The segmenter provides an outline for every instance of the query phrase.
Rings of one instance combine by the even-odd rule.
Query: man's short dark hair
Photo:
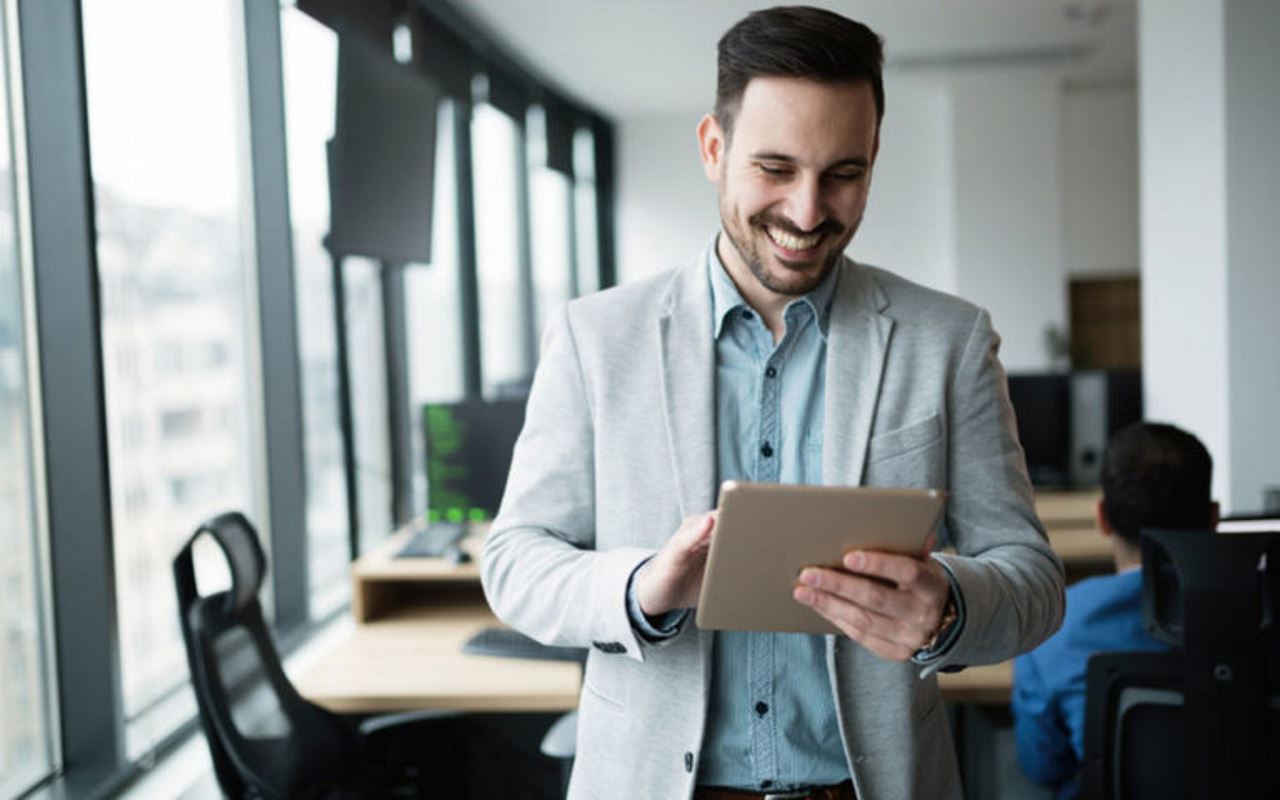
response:
[[[727,137],[731,135],[733,119],[748,83],[755,77],[780,77],[801,78],[831,83],[869,82],[874,95],[878,124],[883,118],[885,102],[882,77],[883,45],[881,38],[865,25],[824,9],[802,6],[784,6],[752,12],[725,33],[718,43],[718,75],[715,113]]]
[[[1140,530],[1144,528],[1208,529],[1212,522],[1211,482],[1212,478],[1212,458],[1202,443],[1193,435],[1172,425],[1156,423],[1137,423],[1123,429],[1114,436],[1107,447],[1102,468],[1103,500],[1106,516],[1119,536],[1129,544],[1138,545]]]

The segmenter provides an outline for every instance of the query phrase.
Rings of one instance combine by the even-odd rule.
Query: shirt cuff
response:
[[[950,650],[958,638],[960,633],[963,628],[966,616],[964,600],[958,584],[950,569],[946,566],[945,562],[939,561],[942,565],[949,581],[949,598],[955,602],[956,620],[945,630],[941,634],[932,648],[918,650],[913,656],[911,660],[918,665],[931,665],[942,659]]]
[[[646,559],[634,569],[628,579],[626,590],[626,600],[628,615],[633,629],[649,642],[656,642],[671,638],[677,634],[688,614],[688,609],[675,609],[653,617],[646,615],[641,608],[638,598],[635,577],[638,572],[650,559]]]

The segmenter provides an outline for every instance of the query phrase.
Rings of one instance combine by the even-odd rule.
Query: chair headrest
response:
[[[232,585],[227,595],[232,607],[228,610],[234,613],[239,612],[255,600],[262,583],[266,567],[264,554],[255,529],[245,516],[239,512],[228,512],[209,519],[202,523],[193,536],[191,541],[206,533],[210,535],[223,551],[230,569]]]
[[[1249,643],[1275,638],[1280,631],[1280,533],[1215,533],[1208,531],[1145,529],[1141,530],[1143,558],[1143,613],[1149,628],[1157,638],[1176,646],[1189,647],[1205,644]]]

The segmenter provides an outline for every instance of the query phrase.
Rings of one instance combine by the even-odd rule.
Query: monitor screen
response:
[[[326,243],[332,252],[394,261],[431,262],[432,210],[438,108],[442,91],[420,71],[394,61],[390,53],[365,43],[356,36],[342,36],[339,43],[337,89],[334,135],[328,146],[330,190],[330,229]]]
[[[1220,520],[1217,529],[1218,533],[1243,533],[1280,532],[1280,513],[1268,515],[1229,516]]]
[[[1034,485],[1063,487],[1069,484],[1072,443],[1071,414],[1071,376],[1066,373],[1009,375],[1008,379],[1010,398],[1016,417],[1018,436],[1025,454],[1029,476]]]
[[[503,493],[515,442],[523,424],[525,398],[490,401],[469,401],[425,404],[422,409],[425,446],[429,521],[484,521],[496,515]]]

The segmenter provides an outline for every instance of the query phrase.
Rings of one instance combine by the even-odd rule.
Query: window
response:
[[[47,651],[45,616],[42,612],[41,557],[38,547],[32,443],[37,439],[29,409],[29,365],[26,356],[24,293],[18,246],[13,161],[7,138],[0,148],[0,521],[0,657],[0,796],[17,796],[52,771],[53,759],[49,723],[50,711],[47,697],[50,690],[44,655]],[[10,130],[7,93],[0,95],[0,130]],[[0,94],[9,86],[5,59],[0,59]],[[4,41],[5,12],[0,8],[0,42]]]
[[[575,178],[574,193],[574,210],[576,245],[577,291],[579,295],[591,293],[600,288],[599,234],[597,220],[598,207],[595,162],[595,140],[590,128],[580,128],[574,133],[573,154]]]
[[[332,31],[291,6],[283,9],[281,20],[286,122],[286,141],[301,376],[305,455],[309,609],[312,619],[323,617],[346,603],[350,597],[349,567],[351,558],[340,416],[332,261],[323,243],[330,224],[326,143],[333,136],[337,73],[337,37]]]
[[[347,333],[350,351],[351,388],[361,552],[366,551],[393,533],[393,496],[384,329],[380,268],[378,262],[362,257],[347,257],[343,263],[348,315]]]
[[[530,213],[535,317],[535,331],[539,334],[556,309],[573,295],[574,261],[571,221],[572,188],[569,178],[562,173],[546,167],[547,153],[545,119],[540,108],[534,107],[529,115]]]
[[[527,363],[525,307],[521,293],[521,244],[519,210],[519,148],[523,147],[519,125],[492,105],[480,104],[475,107],[472,121],[474,193],[480,323],[482,390],[487,398],[517,390],[531,375],[531,365]]]
[[[405,274],[407,341],[409,363],[410,407],[413,435],[413,493],[415,514],[426,513],[426,469],[421,408],[423,403],[455,401],[464,397],[463,324],[457,232],[458,214],[456,188],[457,154],[454,139],[454,105],[446,99],[441,105],[438,124],[433,211],[432,259],[430,264],[410,265]]]
[[[194,711],[185,692],[187,665],[178,626],[170,561],[179,546],[207,516],[237,508],[265,527],[259,463],[261,407],[257,378],[250,219],[242,6],[220,0],[84,0],[82,22],[101,296],[103,366],[122,680],[128,754],[140,754]],[[138,431],[148,427],[159,435],[139,441]]]

